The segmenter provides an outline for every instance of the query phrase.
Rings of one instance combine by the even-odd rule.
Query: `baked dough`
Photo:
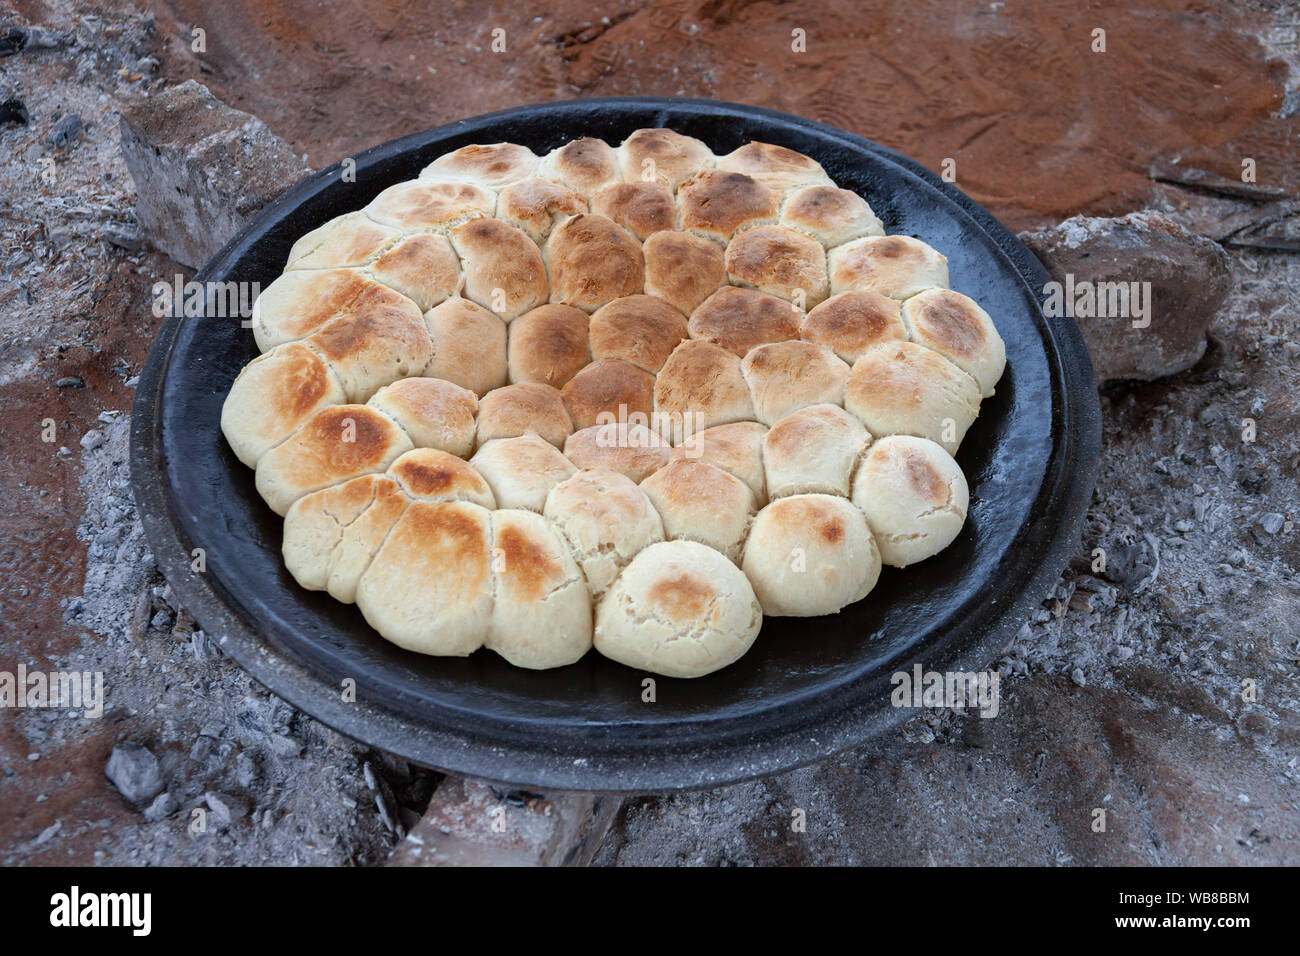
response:
[[[254,304],[253,336],[261,352],[229,386],[220,428],[272,510],[284,516],[284,565],[301,585],[352,602],[383,638],[419,653],[463,656],[485,646],[522,669],[564,667],[590,650],[662,675],[694,678],[732,663],[754,643],[763,616],[832,614],[870,592],[884,563],[902,567],[934,555],[958,536],[968,509],[967,483],[952,455],[1004,371],[1007,353],[991,316],[949,285],[947,259],[920,239],[888,234],[864,197],[836,185],[816,160],[777,144],[747,143],[724,156],[672,129],[642,129],[615,145],[588,136],[539,155],[520,143],[470,144],[434,160],[413,181],[388,185],[366,207],[327,221],[292,244],[283,272]]]

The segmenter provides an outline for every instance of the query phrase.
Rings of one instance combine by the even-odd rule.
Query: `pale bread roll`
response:
[[[757,290],[723,285],[691,313],[687,324],[691,337],[712,342],[742,357],[758,345],[797,338],[803,313],[794,307],[791,302]]]
[[[413,301],[397,292],[379,284],[364,290],[345,311],[312,334],[307,341],[330,365],[339,378],[349,402],[365,402],[380,388],[402,378],[420,374],[433,357],[433,343],[422,314]]]
[[[594,359],[615,358],[629,362],[652,374],[657,373],[676,346],[688,336],[685,316],[663,300],[650,295],[631,295],[614,300],[601,307],[591,316],[589,334],[591,354]]]
[[[819,404],[803,408],[777,421],[765,435],[763,443],[763,458],[768,496],[772,499],[800,494],[827,494],[848,497],[851,492],[854,471],[863,452],[873,439],[857,418],[836,405]]]
[[[503,189],[498,196],[497,217],[523,232],[540,245],[549,235],[556,224],[574,215],[588,212],[588,204],[581,196],[554,179],[532,178],[514,183]]]
[[[616,223],[638,239],[643,240],[655,232],[675,229],[676,212],[673,197],[666,185],[660,182],[638,182],[609,184],[598,191],[591,199],[591,211]]]
[[[973,377],[980,386],[983,397],[990,397],[1005,368],[1006,362],[1005,345],[988,314],[973,300],[963,294],[945,289],[929,289],[907,299],[902,305],[902,320],[912,341],[936,350]]]
[[[476,504],[460,501],[437,502],[417,501],[407,506],[359,581],[355,601],[368,623],[391,642],[411,651],[444,656],[467,656],[482,645],[490,632],[493,610],[490,519],[492,513]]]
[[[662,517],[666,537],[670,540],[685,539],[708,545],[738,563],[750,522],[756,511],[755,495],[746,483],[719,468],[699,460],[679,459],[658,470],[639,484]]]
[[[322,357],[305,343],[289,342],[278,346],[251,361],[238,375],[222,406],[221,428],[231,448],[244,464],[254,467],[261,456],[287,438],[321,408],[346,402],[346,396],[341,383]]]
[[[756,180],[743,174],[710,169],[701,171],[680,185],[677,198],[682,230],[698,235],[724,245],[740,231],[762,225],[774,224],[777,220],[779,198],[777,194]]]
[[[902,341],[873,347],[855,363],[845,390],[844,407],[859,418],[873,436],[902,434],[928,438],[941,444],[949,454],[955,455],[963,437],[978,415],[981,391],[973,378],[935,351],[911,342]]]
[[[420,180],[441,179],[457,181],[471,181],[495,190],[534,175],[540,159],[529,149],[520,144],[504,143],[468,145],[441,156],[423,169],[420,174]]]
[[[685,315],[689,315],[727,280],[724,249],[716,243],[699,236],[673,231],[663,231],[651,235],[644,243],[645,292],[661,299]]]
[[[762,611],[746,577],[737,567],[712,548],[689,541],[670,541],[649,545],[632,559],[600,601],[596,613],[595,646],[602,655],[628,666],[669,677],[688,678],[703,676],[735,662],[751,647],[762,624]]]
[[[361,294],[380,285],[358,269],[340,269],[287,271],[261,291],[254,303],[252,325],[256,342],[262,352],[268,351],[278,345],[305,338],[348,310]]]
[[[644,128],[636,131],[625,140],[619,149],[622,177],[627,182],[650,181],[664,182],[674,193],[679,184],[701,170],[712,166],[714,162],[713,152],[700,140],[663,128]]]
[[[752,490],[757,505],[761,506],[767,499],[766,481],[764,465],[764,440],[768,428],[759,422],[735,422],[729,424],[714,426],[695,433],[673,449],[671,460],[696,459],[720,468],[743,481]]]
[[[461,284],[460,263],[446,236],[431,234],[421,234],[404,239],[376,259],[369,267],[369,274],[380,282],[413,300],[421,311],[426,311],[458,292]]]
[[[498,220],[480,217],[465,222],[450,231],[451,242],[461,259],[464,273],[464,296],[508,322],[548,300],[547,272],[538,246],[524,233]]]
[[[791,190],[781,207],[780,224],[809,235],[828,249],[865,236],[883,236],[885,232],[882,224],[864,199],[852,191],[828,185],[815,185]]]
[[[742,373],[749,387],[757,419],[768,426],[801,407],[818,404],[843,404],[845,385],[850,375],[850,367],[823,346],[798,340],[792,340],[757,346],[747,354],[741,364]]]
[[[963,526],[969,506],[969,493],[966,480],[959,466],[941,446],[927,439],[898,435],[879,439],[862,461],[855,475],[852,500],[863,512],[876,538],[884,564],[896,567],[905,567],[938,553],[955,539]]]
[[[571,305],[590,313],[614,299],[643,292],[644,268],[640,244],[627,232],[605,216],[580,214],[563,222],[553,230],[545,246],[545,260],[549,270],[551,289],[550,302]]]
[[[843,360],[851,364],[874,345],[907,338],[907,331],[902,320],[898,301],[878,292],[867,290],[850,290],[831,297],[814,308],[804,317],[800,327],[800,338],[829,347]]]
[[[849,500],[831,495],[811,494],[780,498],[769,503],[756,517],[745,546],[742,567],[766,615],[806,617],[832,614],[865,597],[878,581],[881,568],[880,554],[864,516]]]
[[[410,497],[417,500],[461,500],[468,501],[489,509],[496,507],[495,499],[490,487],[481,474],[461,458],[433,448],[417,448],[403,454],[389,468],[387,474],[398,482]]]
[[[541,161],[538,171],[539,175],[556,179],[588,201],[601,188],[610,183],[621,181],[617,151],[603,140],[590,137],[583,137],[572,141],[548,153]]]
[[[393,185],[384,190],[365,208],[365,213],[378,222],[406,232],[444,231],[473,217],[492,216],[496,201],[494,193],[479,186],[460,182],[434,182],[414,180]]]
[[[291,248],[284,270],[321,269],[365,265],[402,238],[400,230],[377,223],[362,211],[355,211],[335,218],[299,238]]]
[[[668,463],[672,450],[666,439],[643,424],[624,421],[615,421],[587,427],[570,435],[564,445],[564,454],[578,469],[600,469],[619,473],[638,483]]]
[[[328,406],[315,413],[290,438],[263,454],[257,463],[255,483],[258,491],[277,514],[284,515],[293,502],[309,493],[364,474],[384,471],[397,457],[413,447],[410,437],[386,415],[368,406],[352,404]]]
[[[519,508],[540,513],[551,488],[575,473],[577,469],[556,447],[534,434],[529,433],[518,437],[492,440],[481,446],[469,463],[487,480],[500,508]]]
[[[418,377],[400,380],[377,391],[367,403],[393,418],[406,432],[416,447],[434,448],[466,459],[474,452],[478,402],[472,392],[446,380]]]
[[[647,545],[664,540],[662,520],[644,492],[626,475],[602,469],[585,468],[551,489],[542,512],[557,528],[583,572],[592,598],[599,599],[629,561]]]
[[[679,444],[698,430],[730,422],[754,420],[755,412],[749,389],[741,370],[741,359],[735,353],[711,342],[689,338],[675,349],[656,378],[654,398],[654,426],[675,444]]]
[[[584,575],[550,521],[538,513],[503,508],[491,514],[492,539],[493,609],[490,627],[484,645],[516,666],[531,669],[545,669],[575,663],[593,646],[593,608]]]
[[[837,293],[854,289],[868,289],[902,300],[928,288],[937,287],[946,288],[949,283],[947,258],[923,242],[908,236],[867,236],[832,249],[828,256],[831,292]]]
[[[480,402],[477,420],[476,446],[480,447],[491,440],[516,437],[529,433],[535,434],[560,449],[573,430],[573,425],[560,392],[552,386],[536,383],[520,383],[503,387],[488,393]]]
[[[409,499],[395,480],[388,476],[371,474],[303,496],[290,507],[285,517],[282,552],[286,567],[300,585],[311,590],[323,590],[342,603],[354,603],[357,584],[392,527],[409,504]]]
[[[512,384],[528,382],[546,384],[559,389],[580,370],[587,366],[591,359],[588,334],[589,316],[575,307],[559,304],[546,304],[533,309],[510,324],[508,354],[509,377]]]
[[[725,262],[730,280],[737,285],[755,289],[797,303],[805,310],[828,298],[829,290],[825,250],[817,241],[804,234],[782,226],[771,225],[749,229],[734,237],[727,246]]]
[[[718,169],[746,174],[779,192],[795,187],[810,185],[834,185],[820,164],[804,154],[781,146],[754,141],[750,141],[726,156],[719,157],[716,164]]]
[[[424,375],[449,381],[468,389],[480,397],[507,383],[507,325],[490,311],[466,299],[457,297],[446,301],[425,313],[424,320],[433,342],[434,354],[424,371]]]
[[[575,428],[580,429],[611,420],[624,421],[649,420],[654,408],[655,376],[629,363],[619,359],[606,358],[593,361],[565,384],[561,391]]]

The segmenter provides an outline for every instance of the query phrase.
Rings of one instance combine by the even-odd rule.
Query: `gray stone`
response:
[[[157,822],[171,815],[178,808],[175,799],[167,792],[162,792],[153,801],[142,813],[149,822]]]
[[[248,815],[249,807],[246,802],[236,797],[216,792],[207,792],[204,798],[206,804],[219,824],[227,827]]]
[[[121,113],[122,152],[138,193],[136,215],[143,235],[183,265],[198,267],[206,262],[266,203],[310,171],[283,140],[276,136],[260,119],[221,103],[202,85],[191,80],[167,90]]]
[[[124,743],[114,747],[106,767],[106,776],[127,800],[137,805],[149,801],[163,790],[164,784],[158,759],[146,748],[136,743]]]
[[[78,140],[85,128],[84,122],[77,114],[67,114],[57,121],[48,134],[46,140],[47,145],[55,149],[62,149]]]
[[[1285,520],[1283,515],[1279,513],[1274,512],[1263,514],[1259,519],[1260,527],[1267,533],[1271,535],[1277,534],[1282,528]]]
[[[1219,244],[1196,235],[1158,213],[1137,212],[1118,219],[1075,217],[1055,227],[1019,236],[1066,292],[1064,305],[1083,333],[1099,384],[1127,379],[1152,380],[1188,369],[1204,355],[1206,329],[1233,286],[1229,256]],[[1149,327],[1134,327],[1138,310],[1130,306],[1122,315],[1099,315],[1100,306],[1088,307],[1087,299],[1112,301],[1102,283],[1150,283]]]
[[[84,434],[80,440],[80,444],[83,449],[89,451],[93,450],[101,446],[104,441],[104,436],[102,431],[93,429]]]

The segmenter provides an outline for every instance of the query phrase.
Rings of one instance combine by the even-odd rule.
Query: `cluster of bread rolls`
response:
[[[933,555],[952,541],[965,521],[969,491],[953,454],[1004,370],[1006,350],[989,316],[971,299],[949,289],[946,257],[915,238],[886,234],[864,198],[835,186],[818,162],[787,149],[754,141],[724,156],[671,129],[641,129],[616,148],[598,139],[577,139],[543,156],[511,143],[463,147],[297,241],[283,273],[257,300],[253,328],[262,353],[237,378],[224,404],[221,427],[236,456],[256,470],[256,488],[284,520],[283,559],[300,584],[355,604],[379,634],[405,648],[434,655],[466,655],[486,646],[522,668],[571,664],[592,648],[636,668],[671,676],[696,677],[733,663],[754,643],[764,615],[831,614],[868,595],[884,564],[901,567]]]

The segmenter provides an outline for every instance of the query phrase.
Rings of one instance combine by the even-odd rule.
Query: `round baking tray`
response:
[[[920,165],[854,135],[772,110],[712,101],[636,97],[538,104],[481,116],[387,142],[355,157],[355,181],[344,181],[339,164],[314,174],[266,207],[196,276],[197,281],[269,283],[280,273],[293,240],[336,215],[361,208],[384,187],[416,176],[435,157],[466,144],[514,141],[541,153],[582,135],[618,143],[638,127],[668,127],[699,138],[721,155],[753,139],[779,144],[815,157],[839,185],[865,196],[889,232],[917,236],[948,256],[952,286],[982,303],[1007,343],[1008,368],[957,456],[972,490],[969,517],[958,539],[937,557],[904,570],[886,569],[868,598],[832,617],[766,619],[754,648],[736,664],[698,680],[656,679],[652,702],[644,690],[645,675],[591,653],[575,665],[542,672],[518,670],[487,650],[461,660],[419,656],[388,644],[366,625],[357,608],[298,587],[280,560],[281,522],[254,491],[254,474],[231,454],[218,427],[222,403],[238,371],[257,354],[252,333],[235,318],[167,319],[139,381],[132,428],[132,478],[142,519],[159,564],[187,608],[219,646],[273,692],[342,733],[425,766],[515,786],[590,791],[642,792],[705,787],[790,769],[859,744],[916,713],[890,706],[891,675],[919,664],[935,671],[983,669],[1001,653],[1078,544],[1082,518],[1093,488],[1100,445],[1099,411],[1091,365],[1078,330],[1069,320],[1045,321],[1038,296],[1048,275],[1023,245],[987,212]],[[201,547],[206,568],[196,573],[192,554]]]

